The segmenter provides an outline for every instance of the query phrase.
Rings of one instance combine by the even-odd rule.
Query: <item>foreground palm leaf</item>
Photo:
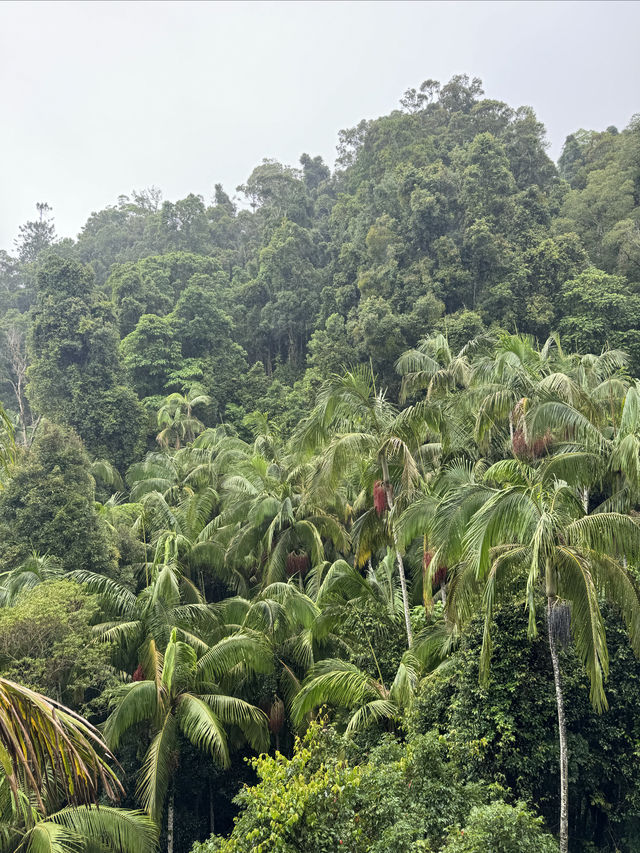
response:
[[[0,811],[1,849],[29,853],[76,853],[80,850],[91,849],[129,853],[151,853],[156,849],[157,828],[146,814],[102,805],[98,809],[96,802],[102,791],[110,800],[117,800],[124,790],[108,762],[115,760],[98,733],[87,721],[67,708],[35,692],[0,678]]]
[[[21,787],[25,787],[35,798],[40,809],[44,812],[48,786],[63,787],[66,801],[76,804],[93,802],[102,787],[109,798],[116,799],[122,791],[122,787],[109,763],[113,757],[96,730],[87,721],[71,710],[35,692],[6,679],[0,679],[0,765],[17,804]]]

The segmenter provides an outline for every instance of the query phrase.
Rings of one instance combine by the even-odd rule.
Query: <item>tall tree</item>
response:
[[[0,550],[6,568],[15,567],[24,561],[33,550],[59,558],[65,570],[82,568],[107,574],[115,570],[115,551],[95,509],[95,482],[91,476],[89,459],[77,436],[70,430],[46,423],[39,430],[33,445],[26,455],[21,456],[6,487],[0,493],[0,527],[2,531]]]
[[[145,424],[144,413],[134,393],[119,382],[122,370],[118,354],[118,334],[112,307],[103,301],[95,289],[92,270],[53,254],[39,270],[37,276],[38,295],[29,337],[29,353],[31,361],[28,391],[30,402],[36,412],[60,424],[73,427],[83,439],[90,453],[101,458],[107,457],[121,468],[126,467],[140,450]]]
[[[52,245],[55,239],[55,228],[52,219],[49,215],[52,209],[47,202],[36,204],[39,218],[27,222],[19,228],[19,237],[14,241],[20,261],[24,263],[34,263],[43,251]]]
[[[502,590],[512,591],[516,583],[523,589],[529,613],[529,634],[536,636],[536,589],[541,585],[546,599],[547,631],[555,683],[560,751],[560,853],[568,851],[569,827],[568,804],[568,756],[564,702],[558,649],[571,633],[577,651],[584,664],[591,682],[591,701],[599,711],[608,707],[603,684],[608,674],[608,655],[604,624],[599,605],[600,595],[615,601],[625,619],[635,653],[640,655],[640,590],[625,561],[636,561],[640,556],[640,528],[629,516],[605,512],[588,515],[575,489],[547,474],[544,464],[534,469],[521,462],[504,461],[491,466],[480,483],[469,483],[443,500],[437,514],[441,538],[457,532],[457,541],[447,543],[447,549],[458,549],[462,558],[451,582],[447,608],[452,618],[462,626],[481,606],[484,616],[484,635],[480,664],[481,678],[487,678],[491,651],[492,609]],[[477,507],[464,527],[460,526],[462,506],[471,500]],[[458,523],[452,527],[449,522],[457,517]]]
[[[253,747],[259,751],[268,745],[267,720],[262,711],[226,692],[222,685],[233,668],[241,664],[250,671],[268,671],[271,661],[266,648],[257,640],[249,636],[232,636],[211,647],[199,660],[191,647],[177,639],[174,630],[163,658],[158,655],[148,660],[144,679],[125,685],[114,699],[114,707],[105,727],[105,739],[115,749],[127,731],[143,721],[151,724],[153,736],[145,757],[138,786],[138,795],[145,810],[153,817],[157,824],[161,824],[166,798],[169,793],[167,817],[167,852],[173,853],[174,829],[174,793],[172,776],[176,773],[180,733],[196,747],[224,768],[229,765],[229,748],[225,725],[237,726]]]
[[[369,488],[378,472],[384,495],[384,509],[389,511],[388,521],[390,538],[395,550],[402,591],[405,622],[408,644],[412,645],[412,634],[409,599],[403,559],[394,526],[397,495],[409,496],[414,489],[418,473],[413,451],[417,437],[415,422],[398,415],[394,407],[386,400],[383,392],[376,389],[375,379],[371,370],[365,368],[330,377],[320,390],[314,410],[301,426],[300,439],[301,445],[320,449],[317,476],[317,484],[334,484],[363,460],[368,466]],[[393,465],[393,481],[390,466]]]

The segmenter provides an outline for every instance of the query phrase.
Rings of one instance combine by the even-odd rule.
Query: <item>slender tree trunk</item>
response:
[[[213,835],[215,831],[215,817],[214,806],[213,789],[213,785],[211,779],[209,779],[209,812],[210,830],[210,834]]]
[[[428,570],[426,564],[426,556],[428,549],[427,537],[424,534],[423,539],[423,551],[422,570],[423,592],[423,604],[425,611],[429,611],[429,603],[427,600],[427,596],[426,591],[427,585],[426,583]]]
[[[583,508],[586,515],[589,511],[589,489],[585,486],[582,490],[582,500]]]
[[[566,723],[564,707],[560,669],[555,638],[553,633],[551,613],[552,607],[552,596],[547,596],[547,629],[554,676],[558,721],[560,756],[560,853],[568,853],[568,754],[566,732]]]
[[[394,525],[391,520],[391,531],[396,554],[401,587],[408,646],[412,647],[412,634],[408,596],[403,560],[399,549]],[[383,485],[385,490],[389,511],[393,511],[394,503],[393,493],[389,476],[388,464],[385,456],[382,454],[380,458],[383,474],[384,481]]]
[[[175,793],[172,787],[169,799],[168,807],[167,826],[167,853],[173,853],[174,845],[174,801]]]
[[[34,422],[33,418],[30,425],[31,427],[31,433],[27,443],[27,447],[31,447],[35,437],[37,429],[41,421],[42,416],[38,416]]]
[[[19,418],[24,446],[27,447],[27,430],[24,392],[28,363],[25,348],[24,336],[14,327],[7,331],[5,337],[10,366],[15,376],[15,382],[9,377],[19,408]]]
[[[22,391],[22,381],[19,377],[17,384],[14,388],[19,406],[19,417],[23,439],[23,446],[26,447],[27,445],[26,418],[25,409]]]

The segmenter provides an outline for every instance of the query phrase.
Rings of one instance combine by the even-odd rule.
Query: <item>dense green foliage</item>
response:
[[[297,169],[267,159],[255,168],[233,201],[219,184],[209,204],[198,194],[170,203],[152,188],[91,214],[76,240],[57,240],[47,206],[19,231],[16,258],[2,252],[0,264],[0,674],[63,701],[99,724],[126,771],[127,797],[151,816],[169,853],[262,853],[269,851],[552,851],[611,851],[634,851],[640,843],[640,780],[637,765],[640,629],[640,283],[640,124],[568,136],[557,166],[547,157],[544,130],[531,109],[484,99],[480,81],[459,75],[443,86],[431,80],[405,93],[398,111],[341,132],[336,169],[304,153]],[[109,845],[123,815],[106,811],[102,827],[89,805],[82,824]],[[69,796],[42,803],[34,832],[47,833]],[[135,814],[143,840],[153,845],[151,823]]]
[[[39,430],[36,439],[29,452],[20,455],[8,486],[0,493],[3,568],[13,568],[26,559],[32,550],[57,557],[65,569],[88,569],[108,574],[115,568],[115,553],[104,525],[100,523],[95,506],[95,483],[90,471],[89,457],[77,437],[71,431],[46,422]]]
[[[268,851],[328,850],[371,851],[433,849],[443,843],[449,823],[464,821],[472,807],[482,803],[488,792],[478,785],[463,785],[446,761],[444,748],[433,735],[419,737],[404,746],[387,736],[369,753],[367,762],[360,762],[354,742],[313,725],[302,743],[296,743],[292,759],[278,753],[253,760],[261,782],[256,787],[244,790],[237,798],[243,810],[229,840],[212,840],[195,849],[199,852],[243,853]],[[447,807],[444,813],[441,805],[446,799]]]

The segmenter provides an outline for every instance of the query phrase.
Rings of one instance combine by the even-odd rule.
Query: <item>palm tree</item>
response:
[[[57,558],[46,555],[40,555],[34,550],[25,562],[13,569],[0,574],[0,606],[12,606],[20,594],[47,580],[63,577],[64,573]]]
[[[171,776],[176,770],[179,753],[179,735],[186,737],[194,746],[222,767],[229,766],[229,750],[225,726],[236,726],[255,750],[267,749],[269,741],[266,716],[261,710],[229,693],[228,681],[235,681],[242,671],[268,672],[273,664],[268,648],[256,635],[240,634],[225,638],[210,648],[198,659],[193,648],[180,640],[173,630],[163,658],[159,653],[145,662],[145,678],[123,686],[114,699],[112,711],[105,725],[105,739],[112,748],[116,748],[128,730],[142,722],[152,725],[153,737],[142,765],[137,792],[143,807],[159,825],[162,819],[166,798],[169,793],[167,816],[168,853],[173,849],[174,794]]]
[[[567,483],[556,479],[544,464],[534,468],[514,459],[493,464],[481,478],[472,478],[443,498],[438,510],[435,528],[439,540],[449,552],[449,566],[455,564],[447,604],[448,614],[460,628],[481,608],[485,617],[480,672],[486,680],[490,661],[492,612],[496,600],[503,589],[512,591],[518,583],[523,586],[529,615],[529,636],[536,636],[536,590],[541,587],[546,599],[546,622],[556,695],[560,749],[560,853],[568,850],[568,760],[564,704],[558,650],[569,619],[576,650],[591,680],[590,698],[597,711],[607,707],[604,684],[609,670],[605,628],[597,599],[602,595],[617,603],[627,624],[635,653],[640,653],[640,591],[632,575],[626,568],[625,560],[636,562],[640,556],[640,527],[628,516],[610,512],[587,514],[580,496]]]
[[[317,487],[333,488],[339,479],[344,479],[351,471],[361,475],[363,459],[368,466],[370,486],[378,473],[384,493],[388,517],[389,537],[394,547],[400,580],[408,645],[412,644],[409,598],[403,559],[396,534],[394,521],[398,492],[408,501],[414,490],[418,479],[418,468],[413,452],[413,447],[419,447],[425,431],[423,420],[412,418],[412,412],[398,414],[395,409],[376,388],[374,376],[368,367],[329,377],[320,390],[315,407],[308,419],[302,424],[297,439],[300,446],[309,449],[320,448],[316,479]]]
[[[350,713],[346,731],[348,735],[381,720],[399,720],[409,708],[413,699],[421,670],[423,646],[421,637],[404,653],[391,682],[386,682],[369,632],[360,614],[368,604],[376,605],[386,611],[386,618],[399,626],[403,616],[402,594],[394,570],[394,552],[390,550],[374,571],[371,566],[365,578],[344,560],[338,560],[326,570],[317,590],[317,604],[321,611],[314,630],[319,635],[344,624],[349,617],[354,617],[358,632],[362,632],[366,649],[365,660],[371,665],[368,672],[349,661],[335,658],[320,659],[311,665],[304,681],[294,698],[291,707],[292,720],[298,726],[307,714],[325,703],[348,709]],[[354,652],[343,640],[343,651],[348,656]]]
[[[267,587],[250,600],[240,597],[228,598],[211,606],[212,612],[220,621],[217,631],[221,633],[248,632],[257,634],[269,646],[275,667],[274,678],[268,685],[266,694],[262,684],[258,689],[263,691],[259,703],[269,718],[270,728],[275,736],[277,750],[279,746],[279,733],[285,721],[285,710],[290,708],[294,697],[299,690],[305,675],[318,656],[337,641],[330,628],[321,618],[321,610],[311,597],[300,590],[292,577],[288,583],[277,582]],[[247,692],[255,693],[256,685],[250,682],[247,686]],[[243,690],[243,685],[237,683],[236,687]]]
[[[177,505],[183,498],[191,496],[204,485],[215,485],[214,472],[210,465],[207,452],[191,445],[172,452],[162,451],[147,454],[144,460],[133,464],[128,470],[126,479],[131,489],[131,501],[138,502],[147,494],[157,492],[172,506]]]
[[[334,548],[343,551],[348,549],[349,539],[341,522],[318,501],[307,470],[304,466],[289,466],[290,459],[275,461],[253,451],[242,459],[234,456],[232,471],[222,481],[221,486],[224,508],[216,522],[217,532],[214,538],[225,546],[227,566],[237,574],[244,564],[255,579],[261,578],[266,585],[285,580],[287,571],[292,571],[292,554],[304,558],[298,572],[301,588],[303,571],[325,561],[325,543],[330,542]]]
[[[492,350],[478,355],[473,361],[472,376],[468,393],[476,418],[474,436],[477,443],[487,452],[490,440],[508,428],[508,439],[512,450],[518,433],[522,432],[522,418],[528,401],[535,399],[541,394],[547,395],[555,393],[566,386],[566,376],[557,369],[558,356],[561,352],[558,339],[553,336],[547,340],[540,350],[531,336],[502,333],[498,337]]]
[[[416,348],[404,352],[396,362],[396,370],[402,376],[401,401],[406,400],[420,391],[425,391],[428,399],[456,389],[468,387],[472,373],[470,357],[478,350],[483,351],[490,341],[484,338],[472,341],[457,354],[453,354],[445,337],[438,332],[420,341]]]
[[[180,448],[182,442],[189,444],[204,429],[204,425],[193,413],[193,409],[199,405],[208,405],[211,401],[210,397],[192,388],[185,394],[173,393],[167,397],[157,416],[158,426],[162,429],[157,436],[158,443],[163,447],[167,447],[174,441],[176,450]]]
[[[404,653],[393,681],[390,685],[385,684],[379,669],[377,679],[348,661],[337,659],[322,659],[311,667],[304,683],[292,702],[292,717],[295,725],[299,725],[307,713],[325,704],[330,704],[348,709],[350,714],[346,730],[347,736],[372,724],[384,720],[399,720],[408,709],[414,696],[419,674],[419,662],[411,649]]]
[[[125,853],[152,853],[156,846],[157,833],[154,825],[144,814],[96,804],[101,788],[110,800],[116,800],[123,790],[118,778],[109,765],[114,759],[98,732],[84,719],[66,707],[35,692],[5,679],[0,679],[0,737],[2,774],[0,778],[0,826],[3,837],[3,849],[36,853],[41,850],[57,853],[72,853],[90,844],[102,850],[116,850]]]
[[[127,473],[127,479],[131,487],[131,499],[137,503],[126,504],[124,508],[138,510],[131,529],[155,552],[152,560],[155,565],[172,561],[178,565],[184,576],[200,582],[201,589],[204,590],[204,572],[210,572],[225,582],[229,581],[224,562],[224,549],[215,543],[213,526],[220,507],[219,487],[220,463],[216,457],[219,446],[213,449],[204,444],[198,447],[192,445],[171,453],[150,453],[142,462],[134,464]]]
[[[94,632],[101,641],[115,644],[115,653],[122,663],[134,665],[166,648],[172,632],[176,630],[181,640],[187,642],[200,652],[206,651],[207,646],[198,629],[198,620],[208,615],[208,609],[199,592],[172,562],[153,566],[149,585],[136,595],[124,584],[107,577],[83,570],[69,572],[66,576],[86,586],[89,591],[100,596],[101,605],[107,619],[93,627]]]
[[[625,373],[626,357],[618,351],[605,350],[601,355],[570,356],[564,358],[564,373],[550,374],[539,383],[537,398],[521,421],[531,443],[539,442],[546,435],[552,439],[554,474],[579,488],[585,511],[589,510],[590,490],[595,485],[607,488],[611,494],[600,509],[628,510],[637,496],[640,483],[635,455],[640,446],[639,389],[636,383],[630,383]]]
[[[620,511],[624,510],[628,511],[637,502],[640,495],[640,382],[636,380],[625,392],[618,424],[612,416],[610,450],[607,461],[607,471],[612,483],[612,500]]]

